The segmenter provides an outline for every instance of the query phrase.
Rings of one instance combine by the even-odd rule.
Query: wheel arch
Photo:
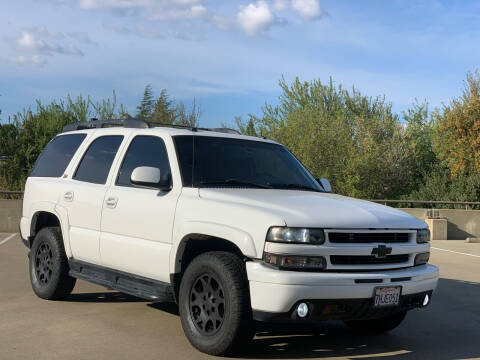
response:
[[[243,230],[227,225],[210,222],[196,221],[189,221],[182,224],[174,229],[173,245],[170,257],[170,273],[176,273],[181,272],[181,259],[186,246],[186,242],[193,239],[198,241],[202,241],[212,239],[219,239],[234,246],[243,256],[251,258],[257,257],[257,252],[253,237],[248,233]],[[201,242],[205,245],[208,245],[208,242]]]
[[[66,209],[52,203],[41,203],[33,209],[29,228],[29,234],[28,239],[30,248],[36,235],[43,227],[55,226],[59,227],[62,234],[65,250],[67,257],[71,257],[71,250],[69,245],[68,230],[68,218]]]
[[[252,246],[242,250],[238,243],[227,238],[214,235],[196,232],[192,232],[184,235],[178,243],[175,254],[170,278],[175,300],[177,301],[181,279],[184,272],[192,260],[199,255],[206,252],[215,251],[223,251],[232,253],[243,259],[251,258],[256,256],[255,248],[252,242]]]

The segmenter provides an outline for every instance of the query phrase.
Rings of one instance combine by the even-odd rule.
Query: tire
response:
[[[77,280],[69,275],[69,267],[63,244],[63,239],[59,227],[48,227],[40,230],[35,237],[30,251],[29,260],[29,268],[31,284],[36,295],[41,298],[49,300],[54,300],[63,299],[71,293]]]
[[[370,334],[382,334],[390,331],[394,329],[400,325],[406,316],[407,312],[399,312],[392,315],[378,319],[364,320],[345,321],[345,324],[353,330],[359,332]]]
[[[202,352],[212,355],[223,355],[237,351],[243,345],[252,339],[253,334],[249,290],[244,262],[236,255],[226,252],[207,252],[196,257],[188,266],[181,281],[179,296],[179,310],[182,326],[188,339],[193,346]]]

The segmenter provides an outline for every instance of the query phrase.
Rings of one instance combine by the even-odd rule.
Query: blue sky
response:
[[[303,80],[318,78],[326,82],[330,77],[347,87],[354,86],[369,95],[385,95],[397,112],[406,109],[416,98],[429,101],[431,109],[459,95],[466,72],[477,69],[480,58],[480,1],[403,1],[267,0],[19,0],[0,2],[0,106],[3,122],[10,115],[34,104],[36,99],[48,101],[82,93],[98,99],[110,96],[116,90],[118,101],[125,104],[133,114],[147,83],[151,83],[157,94],[164,87],[176,99],[189,103],[195,98],[202,110],[201,126],[214,126],[233,122],[233,117],[260,114],[263,103],[274,103],[279,94],[278,81],[283,75],[288,82],[298,76]]]

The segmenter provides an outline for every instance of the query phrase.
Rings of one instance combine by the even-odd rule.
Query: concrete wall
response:
[[[448,240],[463,240],[469,237],[475,237],[480,238],[480,210],[457,210],[449,209],[445,210],[439,209],[439,216],[448,220],[447,231]],[[0,232],[17,232],[19,228],[19,222],[21,217],[22,205],[22,200],[0,200]],[[400,209],[420,219],[425,220],[428,209]]]
[[[480,237],[480,210],[443,209],[438,209],[439,215],[441,218],[445,218],[448,222],[447,227],[447,236],[449,240],[464,240],[468,237]],[[423,220],[426,218],[428,209],[400,209],[418,218]]]
[[[6,200],[0,199],[0,232],[19,232],[19,224],[21,216],[22,210],[22,200]]]

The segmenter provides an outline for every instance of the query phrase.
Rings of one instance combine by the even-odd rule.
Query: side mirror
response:
[[[154,188],[164,190],[170,189],[169,181],[162,181],[160,169],[154,167],[142,166],[134,169],[131,175],[131,179],[130,180],[132,184],[143,187]]]
[[[325,192],[329,193],[333,192],[332,191],[331,185],[328,179],[324,178],[321,178],[317,179],[318,183],[322,186],[325,191]]]

